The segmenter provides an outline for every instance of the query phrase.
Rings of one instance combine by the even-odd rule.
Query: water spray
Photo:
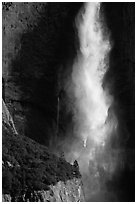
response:
[[[78,51],[77,56],[73,65],[73,69],[70,81],[70,86],[67,90],[68,95],[73,101],[73,107],[72,107],[74,118],[74,136],[79,139],[78,143],[72,144],[69,154],[66,156],[68,161],[72,162],[76,159],[78,160],[81,172],[87,179],[84,185],[88,185],[89,179],[91,186],[89,191],[93,193],[100,189],[101,172],[103,172],[105,178],[105,174],[111,175],[115,171],[117,162],[117,157],[114,158],[111,156],[112,150],[110,145],[111,137],[116,131],[117,125],[117,120],[114,111],[110,111],[114,99],[109,93],[109,86],[103,87],[103,80],[106,73],[109,67],[109,55],[111,48],[111,44],[109,38],[109,34],[106,29],[100,10],[100,3],[95,2],[93,3],[85,3],[84,8],[81,10],[76,19],[76,26],[78,31],[78,35],[80,47]],[[96,187],[92,185],[94,183]]]

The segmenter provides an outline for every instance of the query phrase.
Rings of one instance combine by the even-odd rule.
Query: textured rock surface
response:
[[[6,105],[3,99],[2,102],[2,118],[3,122],[7,124],[7,125],[11,127],[15,134],[17,134],[17,132],[12,118]]]
[[[42,9],[45,4],[39,3],[27,3],[23,2],[19,3],[8,3],[4,2],[3,5],[2,21],[3,27],[2,32],[3,30],[3,77],[8,77],[11,73],[11,64],[13,59],[15,58],[21,47],[20,41],[21,39],[21,35],[29,30],[31,30],[37,25],[39,16],[42,11]]]
[[[6,104],[9,109],[19,133],[27,135],[41,144],[49,145],[49,139],[54,138],[56,130],[57,106],[58,85],[61,81],[58,80],[60,70],[65,70],[69,63],[70,68],[76,51],[75,44],[75,38],[74,19],[80,7],[80,3],[60,3],[9,3],[3,5],[3,67],[4,89],[3,94],[5,97]],[[63,132],[62,135],[67,131],[68,120],[71,120],[70,116],[66,117],[64,116],[66,112],[64,105],[60,113],[61,117],[59,130]]]
[[[85,202],[84,195],[82,183],[80,179],[72,179],[74,180],[69,180],[65,182],[59,182],[54,186],[55,185],[51,185],[49,190],[47,191],[42,190],[38,191],[33,191],[35,192],[28,194],[30,195],[25,195],[25,194],[19,197],[16,197],[15,199],[16,203],[17,201],[38,202]],[[10,195],[9,194],[5,194],[2,198],[3,202],[11,202],[12,199]]]
[[[15,69],[13,73],[13,61],[17,58],[18,54],[21,49],[21,41],[22,35],[29,31],[30,32],[36,27],[40,17],[43,7],[47,4],[45,3],[24,3],[26,2],[17,3],[11,2],[13,3],[3,3],[2,20],[2,35],[3,39],[2,48],[3,52],[2,63],[2,72],[4,88],[3,93],[3,97],[6,102],[7,107],[8,107],[11,114],[16,124],[17,122],[17,128],[21,134],[22,132],[23,134],[24,130],[25,118],[24,107],[22,107],[21,99],[20,97],[22,92],[19,86],[16,85],[16,82],[20,80],[19,71]]]

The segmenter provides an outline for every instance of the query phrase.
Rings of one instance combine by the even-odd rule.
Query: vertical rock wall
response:
[[[59,72],[64,72],[69,63],[69,68],[71,71],[71,63],[76,52],[75,43],[76,43],[75,36],[74,20],[76,15],[80,8],[81,4],[79,3],[62,2],[38,3],[21,3],[4,3],[3,6],[3,83],[3,95],[10,112],[17,127],[17,131],[21,134],[25,134],[36,141],[42,144],[49,145],[49,140],[52,140],[55,136],[56,132],[57,114],[57,97],[60,91],[58,87],[61,80],[58,79]],[[64,115],[60,117],[59,126],[59,130],[63,131],[62,135],[64,135],[68,123],[64,106],[62,107]]]
[[[31,32],[37,25],[42,12],[44,7],[46,6],[46,3],[27,3],[23,2],[17,3],[12,2],[10,3],[6,2],[2,4],[2,42],[3,40],[2,47],[2,66],[3,88],[3,99],[4,99],[9,110],[13,118],[20,133],[24,132],[25,119],[24,108],[22,105],[22,98],[21,100],[22,91],[18,85],[17,84],[20,80],[20,68],[18,65],[18,69],[14,69],[14,72],[13,70],[14,64],[13,62],[19,57],[18,55],[21,49],[21,41],[22,35],[28,32]]]

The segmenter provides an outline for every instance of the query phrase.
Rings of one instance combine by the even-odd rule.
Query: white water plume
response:
[[[103,79],[107,70],[109,67],[109,53],[111,49],[111,45],[109,39],[109,35],[106,30],[100,10],[100,3],[85,3],[83,10],[81,10],[77,17],[76,21],[76,25],[78,33],[80,48],[74,63],[73,68],[71,79],[69,82],[70,86],[67,88],[67,92],[70,98],[72,98],[74,118],[74,135],[77,139],[73,141],[69,147],[69,152],[66,156],[68,161],[72,162],[77,158],[80,168],[85,183],[86,193],[88,190],[93,194],[100,190],[100,186],[103,185],[103,181],[100,179],[105,179],[106,173],[108,179],[115,172],[117,165],[117,157],[112,149],[110,144],[111,136],[115,134],[117,126],[117,120],[114,111],[109,111],[113,101],[113,97],[109,93],[109,87],[103,88]],[[103,176],[102,177],[101,172],[103,172]]]
[[[78,55],[77,59],[73,67],[72,82],[74,87],[73,91],[74,91],[76,113],[75,114],[75,120],[78,124],[77,135],[83,138],[86,147],[86,140],[89,139],[94,143],[98,145],[103,145],[107,136],[105,132],[108,132],[107,122],[108,110],[111,104],[112,99],[104,90],[102,86],[103,80],[104,75],[108,67],[107,68],[108,55],[110,50],[110,46],[109,39],[104,39],[103,32],[102,24],[99,18],[100,4],[98,3],[89,3],[85,5],[85,13],[79,14],[77,21],[78,32],[80,44],[80,51]]]

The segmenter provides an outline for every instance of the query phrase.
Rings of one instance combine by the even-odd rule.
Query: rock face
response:
[[[6,106],[6,105],[3,99],[2,100],[2,116],[3,122],[7,124],[9,127],[10,125],[15,134],[17,134],[17,132],[12,118],[7,107]]]
[[[3,98],[14,120],[17,125],[17,128],[20,133],[24,133],[25,120],[26,108],[25,109],[22,105],[23,100],[21,99],[22,91],[20,88],[17,84],[17,82],[21,80],[20,75],[19,67],[18,65],[18,69],[14,69],[14,61],[20,56],[19,52],[21,49],[21,40],[24,33],[30,32],[36,27],[38,22],[41,15],[42,10],[46,4],[42,3],[26,3],[23,2],[19,3],[3,3],[2,20],[3,30],[2,28],[3,46],[3,55],[2,59],[3,65],[2,69],[3,83]]]
[[[75,38],[74,19],[81,5],[80,3],[58,3],[60,2],[52,3],[30,3],[16,3],[3,3],[3,97],[17,127],[17,132],[28,136],[41,144],[49,145],[50,141],[54,138],[56,131],[57,109],[57,100],[59,86],[58,84],[62,81],[57,79],[59,78],[58,73],[66,69],[67,65],[72,63],[76,51],[75,46]],[[59,123],[59,130],[63,132],[63,136],[66,129],[65,124],[69,124],[65,116],[63,119],[63,115],[65,112],[65,108],[63,107]]]
[[[77,179],[72,179],[74,180],[68,180],[66,183],[60,182],[55,186],[52,186],[51,189],[52,190],[54,195],[53,194],[54,201],[59,202],[80,202],[84,201],[84,196],[82,186],[81,180]]]
[[[19,197],[16,197],[15,200],[16,202],[20,201],[25,202],[84,202],[84,194],[82,186],[82,183],[80,179],[72,179],[74,180],[69,180],[65,182],[60,181],[55,185],[51,185],[49,190],[47,191],[42,190],[38,191],[33,191],[35,192],[28,194],[30,195],[25,195],[25,194]],[[6,195],[3,195],[2,200],[4,202],[10,202],[12,201],[12,197],[8,194],[4,194]]]

